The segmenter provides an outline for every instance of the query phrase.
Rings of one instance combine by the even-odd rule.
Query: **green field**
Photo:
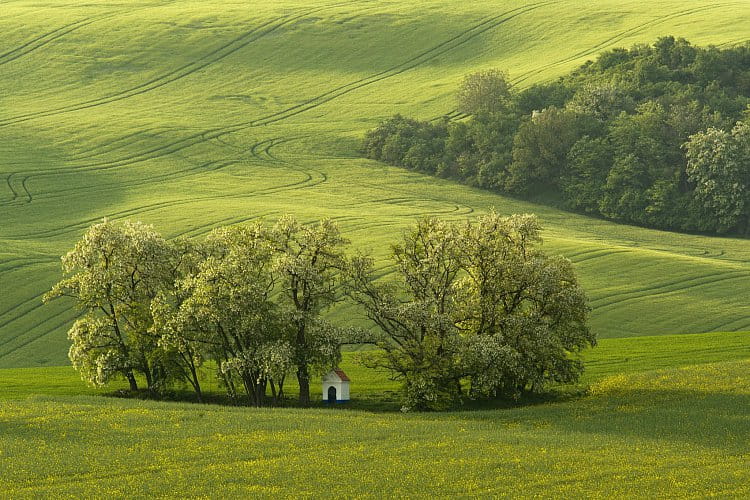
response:
[[[488,193],[362,159],[357,152],[363,133],[394,112],[425,119],[456,115],[454,93],[464,75],[481,68],[505,68],[519,87],[555,78],[609,48],[651,42],[663,35],[683,36],[698,45],[733,45],[750,39],[750,0],[705,3],[697,0],[576,2],[464,1],[232,2],[164,0],[86,3],[65,1],[0,0],[0,498],[189,496],[216,497],[464,497],[468,496],[607,497],[747,497],[750,493],[750,359],[749,240],[670,233],[614,224]],[[66,331],[76,314],[66,302],[41,305],[41,297],[60,276],[59,259],[90,225],[103,217],[140,219],[169,236],[201,236],[217,226],[292,213],[302,220],[334,217],[355,246],[382,257],[402,229],[424,214],[461,220],[494,207],[501,213],[535,212],[543,222],[546,249],[571,258],[589,295],[599,346],[584,353],[587,368],[581,383],[517,405],[471,406],[449,413],[400,414],[397,381],[356,364],[356,353],[346,353],[342,366],[352,378],[352,403],[327,410],[316,400],[312,409],[262,409],[106,398],[124,385],[88,389],[67,362]],[[206,369],[203,388],[215,399],[224,392]],[[333,315],[348,320],[352,311],[337,310]]]
[[[146,220],[167,235],[202,235],[215,226],[292,213],[303,219],[336,218],[356,246],[381,255],[401,229],[425,213],[460,219],[496,207],[501,213],[534,212],[541,216],[548,250],[564,253],[573,260],[592,301],[592,326],[602,338],[687,332],[736,331],[750,328],[750,305],[740,291],[750,276],[750,244],[744,240],[681,235],[617,225],[502,197],[359,159],[356,151],[363,132],[396,111],[425,119],[454,113],[453,95],[463,75],[479,68],[506,68],[519,87],[556,77],[608,48],[652,41],[665,34],[688,37],[695,44],[731,45],[750,39],[750,1],[603,1],[581,8],[580,2],[392,1],[313,2],[287,1],[253,3],[169,1],[82,4],[61,0],[48,2],[2,1],[0,62],[0,367],[59,365],[66,362],[66,330],[75,314],[65,303],[41,307],[41,296],[59,276],[59,259],[90,224],[104,217]]]
[[[0,398],[0,489],[6,497],[117,496],[271,496],[296,497],[323,496],[334,491],[338,497],[514,496],[705,497],[711,495],[740,497],[748,495],[750,424],[747,409],[750,399],[750,333],[714,333],[710,334],[603,340],[600,348],[587,353],[586,395],[562,395],[555,401],[506,409],[427,414],[402,414],[397,411],[365,411],[368,400],[383,400],[383,393],[396,387],[381,374],[353,365],[347,356],[344,367],[352,378],[353,402],[334,409],[257,409],[102,398],[82,385],[71,368],[28,368],[0,370],[5,389]]]

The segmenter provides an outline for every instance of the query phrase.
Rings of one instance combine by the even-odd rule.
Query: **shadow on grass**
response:
[[[534,427],[552,427],[567,433],[594,434],[626,437],[634,443],[638,440],[655,440],[684,443],[721,449],[727,453],[746,453],[750,446],[750,395],[730,392],[704,392],[676,389],[641,389],[629,391],[624,390],[609,394],[579,397],[571,404],[552,404],[532,409],[533,403],[511,409],[501,415],[494,412],[468,411],[460,414],[464,419],[488,421],[503,419]],[[481,409],[495,409],[490,406]],[[553,399],[544,402],[557,402]]]
[[[276,402],[269,398],[262,407],[267,408],[280,408],[319,409],[343,411],[362,411],[374,413],[401,413],[403,405],[400,392],[387,390],[371,395],[364,395],[345,402],[330,403],[314,399],[309,406],[301,405],[296,397],[286,397]],[[518,399],[499,398],[480,400],[465,399],[459,406],[443,412],[421,412],[424,413],[449,413],[515,409],[546,404],[566,402],[581,398],[587,394],[587,390],[580,387],[563,387],[539,394],[524,394]],[[108,397],[182,403],[205,404],[238,407],[255,407],[246,397],[232,398],[227,395],[214,393],[204,394],[201,402],[192,391],[170,391],[166,393],[156,394],[146,390],[140,390],[135,392],[122,389],[105,395]]]

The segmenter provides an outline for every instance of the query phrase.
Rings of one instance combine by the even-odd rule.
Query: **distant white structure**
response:
[[[350,395],[349,388],[350,380],[346,374],[340,369],[334,369],[323,377],[322,392],[323,401],[329,403],[339,403],[348,402]]]

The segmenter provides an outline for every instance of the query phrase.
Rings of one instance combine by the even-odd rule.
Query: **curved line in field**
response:
[[[681,289],[673,287],[699,280],[705,280],[711,278],[722,277],[728,274],[745,273],[750,272],[746,270],[733,270],[735,271],[724,272],[720,274],[714,272],[710,272],[700,275],[685,276],[681,278],[659,283],[635,290],[619,291],[599,296],[597,298],[590,301],[593,304],[617,297],[628,296],[635,294],[642,294],[671,287],[670,290]],[[601,306],[610,304],[610,301],[605,304],[601,304]],[[713,281],[712,279],[709,283]]]
[[[138,180],[127,182],[100,183],[95,186],[97,192],[113,190],[119,190],[132,187],[146,185],[156,182],[168,181],[182,179],[210,172],[215,172],[227,167],[237,162],[236,160],[227,160],[225,161],[212,161],[200,164],[194,164],[190,167],[167,173],[148,176],[142,176]],[[80,193],[82,190],[78,187],[43,192],[38,194],[38,198],[46,201],[59,198],[63,198],[67,196],[71,193]]]
[[[250,216],[231,217],[215,221],[205,224],[193,227],[188,230],[175,234],[173,237],[187,236],[192,238],[206,234],[218,227],[220,224],[225,225],[235,225],[254,220],[273,214],[275,212],[265,212],[256,215]]]
[[[517,85],[531,77],[552,68],[592,54],[603,49],[611,46],[623,39],[640,31],[670,20],[696,13],[736,4],[736,2],[727,2],[719,4],[715,4],[686,10],[667,15],[663,17],[629,28],[597,44],[592,47],[578,52],[565,58],[536,68],[521,74],[511,80],[514,85]]]
[[[15,116],[0,121],[0,128],[6,126],[31,120],[90,108],[118,101],[146,93],[179,80],[218,62],[250,44],[284,27],[312,14],[342,5],[347,3],[337,3],[327,6],[309,10],[297,14],[278,17],[265,22],[231,41],[215,49],[196,60],[164,74],[140,84],[116,93],[66,106],[50,110],[30,113]]]
[[[445,41],[411,58],[400,64],[370,76],[338,87],[311,99],[285,109],[248,122],[208,130],[194,134],[165,145],[155,147],[149,150],[112,161],[70,167],[63,169],[51,169],[29,173],[35,176],[54,174],[84,170],[106,170],[174,153],[220,136],[247,128],[278,122],[320,106],[350,92],[397,75],[426,63],[430,60],[458,47],[518,16],[554,2],[539,2],[505,12],[499,15],[488,18]],[[292,19],[304,17],[310,12]],[[287,19],[283,25],[293,21]],[[0,121],[0,128],[6,122]]]
[[[640,299],[651,298],[658,296],[681,293],[687,290],[714,284],[719,282],[740,279],[744,279],[750,276],[750,271],[737,271],[728,276],[723,276],[712,280],[702,281],[683,287],[664,290],[667,286],[672,286],[674,283],[633,292],[624,295],[631,295],[619,300],[617,300],[596,306],[592,304],[592,308],[597,311],[624,303]],[[695,278],[691,280],[684,280],[683,283],[691,281],[698,281],[705,278]],[[661,290],[654,293],[653,290]]]
[[[1,359],[19,350],[40,339],[49,335],[57,329],[70,322],[78,316],[78,315],[72,308],[65,312],[73,312],[72,318],[64,320],[64,321],[54,325],[53,327],[43,330],[41,334],[38,334],[24,340],[7,351],[0,353],[0,359]],[[27,334],[37,328],[59,316],[49,316],[42,319],[26,329]],[[24,339],[24,335],[22,335],[10,338],[11,341]],[[0,344],[0,346],[6,345],[10,342],[7,341]]]
[[[304,175],[303,180],[282,185],[265,188],[255,191],[251,191],[230,195],[217,195],[167,201],[150,204],[109,214],[49,230],[6,236],[10,238],[24,239],[37,238],[49,238],[84,229],[92,223],[99,221],[103,217],[118,219],[165,208],[192,204],[197,202],[224,199],[240,199],[255,196],[261,196],[294,189],[317,186],[327,180],[325,174],[318,173],[322,177],[314,181],[313,174],[292,168],[289,169]]]
[[[16,60],[40,48],[57,39],[82,27],[93,23],[98,19],[90,18],[86,18],[58,28],[52,31],[39,36],[1,55],[0,56],[0,66]]]
[[[4,203],[11,203],[17,200],[18,198],[18,194],[14,188],[11,182],[11,179],[15,173],[12,173],[7,176],[6,181],[7,185],[10,190],[12,194],[12,198]]]
[[[601,249],[589,252],[585,252],[577,255],[584,255],[583,257],[575,259],[567,255],[567,257],[572,263],[577,264],[590,260],[607,257],[612,255],[624,253],[629,253],[633,250],[625,249],[612,249]]]
[[[0,318],[12,313],[16,313],[20,309],[36,300],[37,304],[21,314],[0,322],[0,329],[36,310],[43,306],[41,299],[45,292],[42,292],[8,309],[0,314]],[[4,345],[7,341],[0,342],[0,346]]]
[[[166,145],[156,147],[144,152],[124,157],[114,161],[68,168],[67,171],[96,167],[107,169],[162,156],[176,152],[217,137],[244,129],[274,123],[313,109],[332,100],[355,90],[402,73],[425,63],[434,58],[458,47],[486,32],[497,27],[515,17],[554,2],[541,2],[517,8],[487,19],[443,42],[413,57],[398,65],[365,78],[340,86],[313,98],[285,109],[251,121],[208,130],[188,136]],[[60,173],[59,169],[34,174]],[[0,127],[4,124],[0,120]]]
[[[59,262],[59,258],[49,257],[39,257],[35,258],[23,257],[19,257],[1,261],[0,262],[0,275],[20,270],[32,266],[40,264],[49,264],[55,262]],[[0,312],[1,317],[4,313],[5,312]]]
[[[29,190],[27,186],[27,181],[29,180],[30,176],[26,175],[28,176],[24,177],[21,183],[22,189],[24,190],[26,197],[25,203],[31,203],[33,199],[32,195]]]
[[[395,76],[420,66],[431,60],[464,44],[516,17],[554,2],[539,2],[514,9],[486,19],[449,39],[395,66],[365,78],[360,79],[338,87],[313,98],[286,109],[249,122],[245,125],[252,126],[265,125],[283,120],[315,108],[353,91]]]
[[[67,157],[66,160],[71,161],[76,161],[87,160],[131,146],[139,142],[140,137],[155,133],[158,134],[158,131],[170,131],[177,130],[173,127],[154,127],[127,134],[111,141],[81,150],[74,154]]]

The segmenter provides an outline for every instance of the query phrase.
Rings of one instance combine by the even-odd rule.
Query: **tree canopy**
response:
[[[524,391],[541,391],[548,382],[570,382],[576,380],[582,371],[582,363],[573,355],[585,347],[595,345],[595,336],[586,325],[588,310],[584,293],[578,284],[570,262],[563,258],[546,256],[538,247],[540,226],[533,215],[504,217],[491,213],[472,222],[452,223],[433,218],[422,219],[392,249],[392,260],[396,269],[394,280],[374,281],[374,261],[365,257],[354,258],[351,270],[351,295],[383,334],[378,344],[382,350],[369,354],[370,365],[386,367],[404,381],[406,408],[441,409],[453,406],[465,396],[479,398],[503,396],[516,397]]]
[[[744,186],[750,171],[747,141],[737,136],[750,122],[750,43],[730,48],[696,47],[683,39],[664,37],[651,44],[607,51],[560,79],[519,90],[512,89],[502,71],[486,71],[469,75],[458,90],[459,109],[473,115],[467,120],[421,122],[399,116],[386,120],[365,136],[363,151],[368,157],[421,172],[456,179],[466,183],[618,221],[671,230],[749,235],[746,210],[750,193]],[[710,160],[700,151],[699,143],[705,148],[728,146]],[[718,180],[719,171],[729,176]]]
[[[287,215],[272,225],[261,222],[215,229],[202,240],[166,240],[151,227],[140,223],[106,221],[92,226],[62,261],[66,276],[45,296],[45,301],[68,295],[84,313],[69,330],[71,361],[84,380],[94,385],[106,385],[114,376],[126,377],[132,391],[138,390],[137,375],[146,379],[150,393],[159,395],[180,384],[192,387],[199,401],[203,399],[200,372],[205,365],[213,367],[231,399],[259,406],[272,402],[283,401],[286,377],[295,375],[300,388],[299,404],[310,404],[310,381],[339,364],[343,343],[375,343],[381,348],[366,355],[370,364],[386,367],[404,381],[404,408],[445,409],[467,398],[516,397],[524,391],[542,391],[548,384],[575,381],[583,369],[575,354],[596,340],[586,325],[588,307],[569,260],[545,255],[540,249],[539,224],[533,215],[502,217],[494,212],[471,221],[449,222],[435,218],[421,218],[391,249],[395,272],[386,278],[378,278],[372,258],[360,254],[350,257],[345,252],[348,242],[330,219],[306,225]],[[369,331],[336,325],[323,315],[330,307],[346,299],[357,306],[374,327]]]

